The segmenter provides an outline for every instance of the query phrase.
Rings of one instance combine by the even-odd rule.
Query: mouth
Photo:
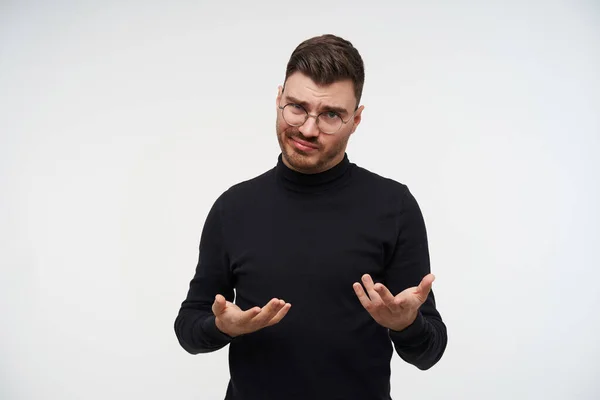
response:
[[[312,152],[318,150],[318,147],[311,143],[292,137],[289,138],[293,144],[295,148],[304,152]]]

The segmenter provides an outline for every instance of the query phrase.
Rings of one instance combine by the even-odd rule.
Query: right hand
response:
[[[290,309],[291,304],[279,299],[274,298],[263,307],[254,307],[248,310],[243,311],[235,304],[228,301],[218,293],[212,306],[212,310],[215,316],[215,322],[218,329],[222,332],[232,337],[257,331],[268,326],[274,325],[281,321]]]

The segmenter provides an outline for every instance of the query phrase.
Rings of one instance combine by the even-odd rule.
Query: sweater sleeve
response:
[[[218,199],[211,209],[206,219],[200,240],[198,261],[194,276],[190,283],[186,299],[182,303],[174,324],[175,332],[181,346],[188,352],[192,354],[211,352],[224,347],[233,339],[217,329],[212,309],[212,305],[217,294],[223,295],[228,301],[233,302],[234,295],[232,277],[224,244],[223,223],[221,209],[221,199]]]
[[[396,295],[407,288],[417,286],[425,275],[430,274],[430,265],[427,235],[423,216],[416,200],[406,187],[403,197],[401,213],[399,219],[399,232],[395,249],[386,267],[385,281],[392,294]],[[431,291],[427,299],[420,309],[416,319],[411,325],[401,331],[389,331],[389,335],[399,356],[404,360],[422,370],[428,369],[437,363],[444,353],[447,342],[447,334],[446,327],[436,307],[433,291]]]

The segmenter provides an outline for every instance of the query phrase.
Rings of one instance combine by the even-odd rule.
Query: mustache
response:
[[[305,137],[300,133],[298,129],[294,128],[295,129],[288,129],[285,131],[286,135],[290,138],[296,138],[308,143],[321,147],[317,139],[315,138],[310,139]]]

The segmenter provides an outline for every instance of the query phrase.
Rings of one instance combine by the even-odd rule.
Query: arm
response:
[[[407,188],[403,198],[401,214],[399,221],[399,234],[395,249],[386,267],[385,282],[391,293],[400,293],[409,288],[418,286],[422,279],[430,273],[430,267],[428,245],[426,230],[422,214],[417,202]],[[428,369],[435,365],[443,355],[447,342],[447,336],[446,327],[437,309],[433,292],[429,293],[425,301],[421,306],[413,323],[400,331],[389,330],[389,335],[399,356],[404,360],[422,370]]]
[[[221,210],[221,204],[220,199],[215,202],[209,213],[205,222],[200,241],[198,262],[194,276],[190,283],[187,296],[182,304],[174,325],[176,335],[182,347],[188,352],[192,354],[211,352],[226,346],[233,338],[221,332],[216,326],[212,306],[217,294],[223,295],[227,301],[233,302],[234,295],[232,277],[224,244]]]

